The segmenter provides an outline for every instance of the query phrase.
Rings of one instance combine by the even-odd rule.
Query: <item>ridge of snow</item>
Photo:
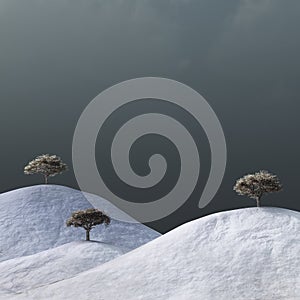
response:
[[[66,227],[65,223],[73,211],[90,208],[93,206],[86,200],[85,195],[81,191],[62,186],[54,185],[38,185],[15,190],[0,194],[0,262],[14,258],[33,254],[67,243],[82,239],[86,236],[83,228]],[[160,234],[144,225],[139,223],[130,223],[113,220],[109,227],[98,226],[91,231],[91,239],[96,240],[113,245],[127,251],[134,249],[160,236]],[[95,195],[90,195],[97,199],[97,203],[103,203],[104,211],[107,200],[101,198]]]
[[[11,299],[72,299],[76,297],[81,299],[148,300],[158,299],[165,300],[196,300],[200,299],[211,300],[233,299],[244,300],[295,300],[300,298],[300,213],[286,209],[274,208],[247,208],[218,213],[201,218],[185,224],[143,246],[91,270],[80,274],[72,278],[41,288],[31,290]]]
[[[117,257],[123,254],[124,250],[114,246],[98,242],[77,241],[66,244],[28,256],[20,257],[4,261],[0,263],[0,293],[17,294],[33,288],[39,287],[73,277],[79,273],[91,269]]]

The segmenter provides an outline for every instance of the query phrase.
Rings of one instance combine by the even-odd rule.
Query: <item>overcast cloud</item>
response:
[[[0,191],[6,191],[17,187],[38,183],[41,178],[22,175],[23,165],[35,155],[48,152],[58,154],[71,165],[71,147],[73,131],[84,107],[100,92],[113,84],[132,78],[146,76],[158,76],[170,78],[186,83],[204,96],[216,112],[223,126],[228,145],[228,166],[222,187],[212,203],[202,211],[196,208],[199,199],[191,199],[180,211],[152,225],[163,231],[190,219],[216,211],[252,205],[251,201],[234,195],[232,188],[235,179],[245,173],[262,169],[268,169],[278,174],[284,182],[285,192],[267,198],[265,204],[300,210],[298,198],[299,161],[300,145],[299,139],[300,49],[299,29],[300,25],[300,2],[296,0],[229,0],[225,1],[209,0],[138,0],[134,1],[116,0],[79,0],[0,0],[0,125],[1,146]],[[51,181],[76,187],[76,181],[71,171]]]

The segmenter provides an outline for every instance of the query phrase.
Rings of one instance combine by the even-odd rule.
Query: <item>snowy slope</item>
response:
[[[85,234],[84,229],[66,227],[65,222],[72,212],[81,209],[86,209],[92,207],[80,191],[62,186],[50,185],[38,185],[0,194],[0,262],[17,257],[34,254],[70,242],[85,239]],[[133,249],[161,235],[151,229],[139,223],[127,223],[113,220],[110,226],[98,226],[91,231],[91,239],[107,243],[128,251]],[[107,201],[96,196],[98,204],[102,202],[104,207]]]
[[[79,242],[73,242],[48,250],[32,255],[4,261],[0,263],[0,294],[13,294],[23,292],[28,289],[42,286],[63,280],[74,276],[81,272],[91,269],[117,257],[123,254],[123,250],[105,243],[98,242],[77,241]]]
[[[248,300],[283,300],[300,299],[300,213],[284,209],[274,208],[249,208],[214,214],[188,223],[141,247],[87,272],[82,273],[71,279],[66,280],[41,288],[34,289],[26,293],[19,295],[12,299],[82,299],[146,300],[161,299],[194,300],[198,299],[213,300],[229,299]]]

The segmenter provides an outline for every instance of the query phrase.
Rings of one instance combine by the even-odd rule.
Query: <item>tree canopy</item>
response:
[[[260,206],[260,200],[263,195],[269,193],[277,192],[282,190],[282,186],[278,177],[268,172],[268,171],[263,170],[253,174],[249,174],[237,180],[237,181],[233,189],[240,195],[245,195],[251,198],[256,199],[257,203],[257,206]]]
[[[90,241],[90,231],[97,225],[104,224],[107,226],[109,225],[111,221],[110,217],[105,214],[101,211],[97,209],[89,208],[91,209],[84,210],[80,210],[72,213],[71,217],[66,221],[66,225],[68,226],[81,227],[85,229],[86,231],[86,240]]]
[[[38,156],[34,159],[28,163],[28,164],[24,169],[24,173],[28,175],[36,174],[40,174],[44,176],[45,182],[47,185],[48,181],[48,177],[52,177],[61,173],[67,170],[68,168],[66,164],[61,160],[61,158],[55,155],[44,154],[39,156]]]

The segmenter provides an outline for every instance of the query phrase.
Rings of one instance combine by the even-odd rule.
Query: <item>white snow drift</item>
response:
[[[253,300],[300,299],[300,260],[299,256],[300,244],[300,213],[278,208],[250,208],[219,213],[208,216],[188,223],[143,246],[91,270],[82,273],[70,279],[32,290],[16,296],[11,299],[102,299],[127,300],[180,299],[185,300],[202,299],[209,300],[224,299]]]
[[[80,241],[73,242],[29,256],[20,257],[4,261],[0,263],[0,294],[11,294],[20,293],[32,288],[39,287],[72,277],[82,272],[98,266],[123,254],[122,250],[113,246],[99,242],[93,242]]]
[[[0,262],[6,260],[14,258],[37,253],[67,243],[84,239],[85,235],[84,229],[78,228],[69,228],[65,226],[66,219],[70,216],[73,211],[89,208],[93,206],[87,201],[82,192],[67,187],[52,185],[38,185],[0,194]],[[103,242],[119,248],[121,252],[126,252],[146,243],[161,235],[140,223],[129,223],[112,220],[111,225],[106,228],[103,226],[98,226],[91,231],[91,239]],[[103,203],[104,210],[107,201],[97,196],[93,196],[97,198],[97,203]]]

